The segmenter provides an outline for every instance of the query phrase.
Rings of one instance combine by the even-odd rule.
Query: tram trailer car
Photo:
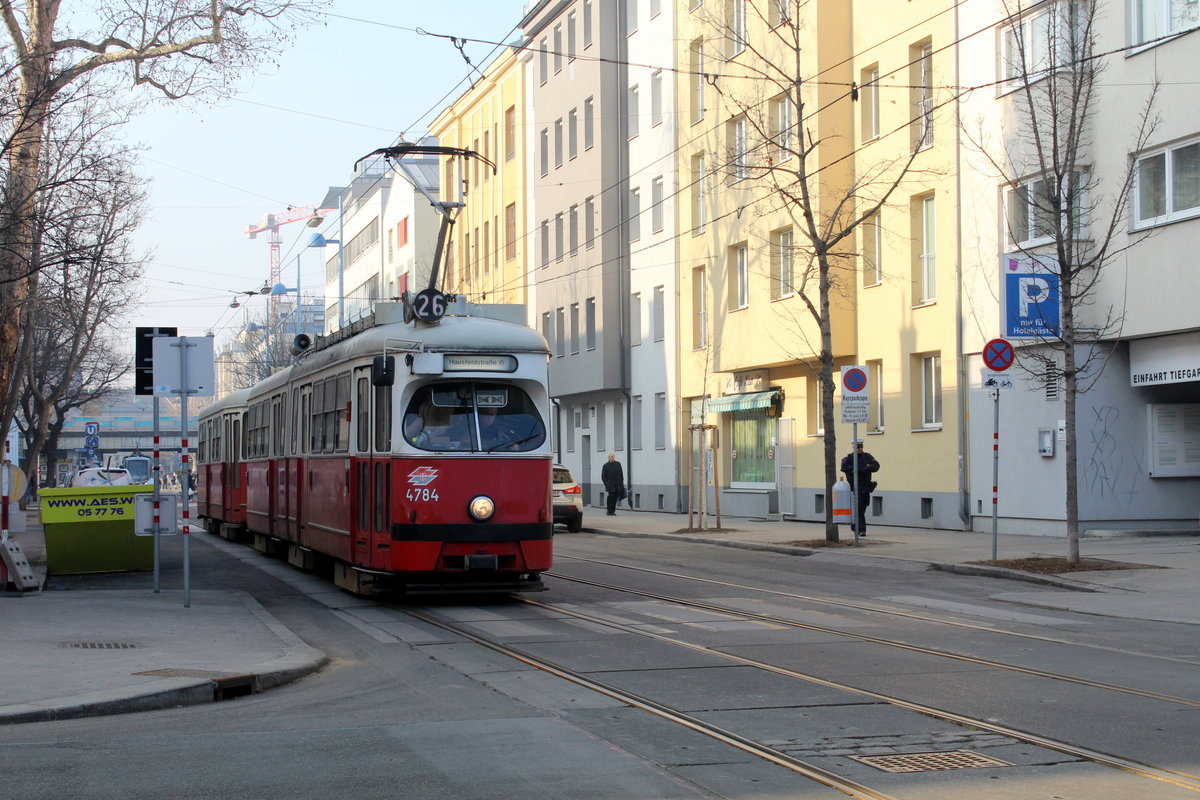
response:
[[[478,316],[447,316],[434,326],[412,321],[378,324],[304,356],[294,365],[204,411],[201,422],[201,476],[242,475],[244,506],[239,519],[236,493],[204,492],[200,513],[212,531],[215,524],[239,525],[254,536],[259,550],[285,549],[290,562],[308,570],[329,562],[336,584],[354,593],[396,592],[537,591],[545,588],[539,576],[552,562],[551,453],[549,435],[548,348],[543,336],[521,324]],[[213,446],[206,435],[236,436],[241,437]]]
[[[205,521],[211,532],[223,532],[231,536],[244,527],[246,520],[246,479],[245,464],[241,456],[242,427],[250,390],[242,389],[214,402],[201,411],[198,417],[199,427],[196,476],[196,492],[197,516]]]

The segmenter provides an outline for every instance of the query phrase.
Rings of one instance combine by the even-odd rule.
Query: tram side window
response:
[[[391,452],[392,405],[392,386],[380,386],[375,388],[374,421],[374,451],[379,452]]]
[[[413,395],[406,408],[403,425],[404,438],[410,444],[422,450],[483,452],[530,451],[542,446],[546,438],[545,425],[534,403],[523,390],[513,385],[469,382],[432,384],[419,388]]]
[[[214,462],[218,462],[223,461],[221,445],[222,445],[222,438],[221,434],[223,418],[219,417],[213,420],[212,424],[213,426],[211,451]]]
[[[319,453],[323,451],[324,431],[324,403],[325,381],[318,381],[313,384],[313,391],[310,416],[311,424],[310,453]]]
[[[197,464],[203,464],[207,463],[207,452],[209,429],[209,424],[207,421],[200,424],[199,429],[199,437],[197,449]]]
[[[350,373],[344,373],[336,377],[336,397],[333,412],[336,427],[334,437],[334,449],[338,452],[345,452],[349,451],[351,421],[349,412],[350,396]]]
[[[272,437],[272,451],[274,456],[279,457],[285,455],[284,442],[284,418],[286,395],[280,394],[274,398],[273,402],[271,423]]]
[[[356,379],[356,439],[356,451],[365,452],[369,450],[370,439],[369,434],[370,418],[370,403],[369,380],[365,375]]]

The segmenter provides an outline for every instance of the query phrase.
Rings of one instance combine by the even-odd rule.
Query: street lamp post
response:
[[[295,335],[298,336],[302,333],[301,324],[301,289],[300,266],[300,255],[297,254],[296,261],[297,279],[295,288],[286,287],[283,283],[277,283],[271,289],[271,296],[280,296],[290,292],[295,292],[297,296],[294,312],[294,321]]]
[[[344,276],[343,251],[341,239],[329,239],[320,233],[313,233],[307,246],[322,248],[329,244],[338,244],[338,329],[344,327],[344,288],[343,284]]]

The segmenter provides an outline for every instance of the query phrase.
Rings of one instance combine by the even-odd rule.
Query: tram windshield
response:
[[[545,425],[534,403],[522,389],[513,385],[466,381],[462,382],[429,384],[418,389],[409,402],[404,415],[403,430],[405,441],[419,449],[440,452],[524,452],[539,449],[547,439]]]

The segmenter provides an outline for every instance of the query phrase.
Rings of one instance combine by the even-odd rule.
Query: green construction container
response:
[[[127,485],[123,486],[95,486],[40,490],[40,518],[44,532],[47,574],[73,574],[149,570],[153,569],[153,537],[135,536],[134,495],[154,490],[151,485]]]

